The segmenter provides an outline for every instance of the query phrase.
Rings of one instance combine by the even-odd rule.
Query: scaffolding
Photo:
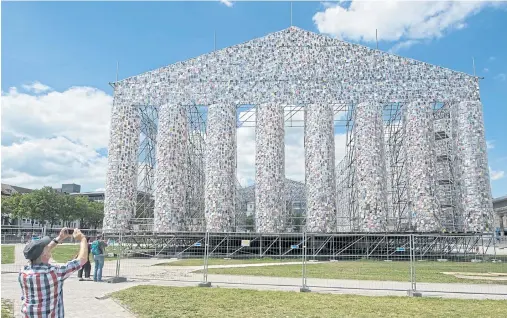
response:
[[[139,167],[138,172],[138,196],[135,215],[130,221],[133,229],[153,230],[153,224],[156,159],[156,152],[158,116],[158,106],[150,105],[137,106],[141,124],[140,144],[138,152]],[[207,106],[197,105],[188,105],[187,110],[189,137],[187,148],[188,154],[188,187],[186,192],[188,212],[186,230],[191,231],[201,231],[205,230],[204,207],[204,155],[206,136]],[[240,182],[236,178],[236,206],[235,229],[240,232],[250,230],[246,216],[246,204],[248,196]],[[285,127],[304,128],[304,105],[292,106],[284,106]],[[240,105],[237,109],[237,128],[244,127],[255,127],[256,123],[255,111],[256,105]],[[297,215],[293,215],[293,207],[289,206],[291,231],[302,231],[305,217],[306,205],[303,201]],[[334,105],[335,127],[344,127],[349,124],[344,113],[349,113],[347,104]],[[288,191],[299,197],[304,196],[295,184],[300,182],[288,181]]]
[[[432,102],[435,164],[434,195],[438,205],[437,217],[442,227],[442,232],[462,232],[466,222],[461,214],[459,183],[455,176],[458,159],[456,155],[452,120],[451,103]],[[411,224],[410,198],[407,191],[405,136],[402,113],[405,102],[389,102],[383,104],[382,112],[388,195],[386,222],[386,232],[405,232],[414,230]],[[353,102],[334,105],[334,120],[335,130],[342,129],[345,134],[346,152],[344,158],[336,164],[336,191],[337,215],[336,232],[348,232],[361,231],[355,165],[356,151],[354,135],[355,109]],[[141,123],[140,145],[139,150],[138,191],[135,217],[130,221],[135,229],[151,230],[153,224],[154,192],[155,188],[156,150],[158,107],[152,105],[138,106]],[[186,193],[188,217],[187,231],[199,232],[205,230],[204,207],[204,155],[206,132],[207,106],[192,105],[187,107],[190,135],[188,143],[188,188]],[[247,217],[247,202],[254,201],[254,195],[236,179],[236,204],[235,229],[239,232],[254,231]],[[284,106],[285,126],[304,128],[305,123],[304,119],[305,105]],[[295,214],[288,200],[290,232],[304,232],[306,213],[306,203],[302,202],[302,208]],[[255,105],[238,106],[237,127],[256,127]],[[298,190],[297,196],[306,196]]]

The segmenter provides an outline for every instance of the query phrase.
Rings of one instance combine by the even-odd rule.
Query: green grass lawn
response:
[[[73,259],[79,251],[79,244],[73,245],[60,245],[56,247],[52,250],[52,256],[55,261],[59,263],[63,263]],[[119,252],[119,247],[106,247],[106,253],[115,253]],[[105,261],[116,260],[116,257],[112,257],[106,256]],[[94,255],[90,254],[90,261],[93,262],[93,256]]]
[[[15,258],[14,253],[14,246],[10,245],[1,245],[1,264],[10,264],[14,263]]]
[[[399,262],[363,261],[347,261],[329,262],[318,264],[309,263],[307,267],[308,278],[341,279],[371,280],[390,281],[409,281],[410,270],[409,266],[409,262]],[[507,284],[507,281],[494,281],[461,279],[450,275],[442,274],[442,272],[468,272],[485,273],[490,272],[507,273],[507,265],[504,263],[477,263],[435,262],[425,261],[423,262],[416,262],[416,277],[418,282],[453,283],[486,283]],[[246,275],[280,277],[301,277],[301,273],[302,269],[301,265],[285,265],[281,266],[271,266],[255,267],[212,269],[207,270],[209,274]]]
[[[302,260],[298,259],[290,259],[286,258],[282,259],[267,258],[255,259],[254,258],[250,259],[226,259],[212,258],[208,260],[208,265],[220,265],[243,264],[248,264],[269,263],[292,262],[298,262]],[[174,262],[162,263],[156,264],[156,266],[202,266],[205,260],[201,259],[182,259]]]
[[[237,317],[253,317],[257,318],[266,317],[314,317],[318,318],[335,317],[503,317],[507,311],[507,301],[446,299],[432,298],[386,297],[376,297],[349,295],[342,295],[272,291],[262,291],[222,288],[176,287],[146,286],[137,286],[114,293],[112,297],[121,302],[139,317],[161,317],[204,317],[208,318]]]
[[[14,317],[14,313],[13,304],[11,300],[3,299],[2,297],[1,302],[1,318],[10,318]]]

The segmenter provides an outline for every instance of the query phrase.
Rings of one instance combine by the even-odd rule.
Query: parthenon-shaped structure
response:
[[[285,177],[284,128],[287,106],[304,112],[306,232],[362,231],[373,232],[407,230],[431,232],[449,228],[459,231],[487,231],[492,219],[492,207],[479,85],[477,77],[320,35],[294,27],[279,32],[115,82],[106,186],[104,230],[127,230],[138,209],[139,165],[144,159],[141,149],[144,142],[151,147],[155,162],[150,163],[155,178],[150,186],[155,203],[151,217],[154,231],[167,232],[194,230],[216,232],[237,231],[236,130],[238,122],[237,108],[241,105],[254,105],[256,121],[255,225],[258,232],[281,233],[287,229]],[[349,121],[346,157],[340,163],[335,157],[335,114],[337,109],[345,109]],[[198,107],[205,107],[205,132],[190,119]],[[151,107],[157,110],[157,123],[144,125],[142,108]],[[196,221],[196,215],[203,215],[202,221]],[[386,120],[386,109],[391,113]]]

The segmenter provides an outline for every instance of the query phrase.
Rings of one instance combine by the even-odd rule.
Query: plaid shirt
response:
[[[62,265],[41,264],[25,266],[19,275],[18,280],[20,284],[22,293],[21,299],[22,303],[21,311],[24,317],[35,317],[39,318],[54,317],[60,318],[64,317],[63,290],[63,281],[67,278],[74,272],[80,269],[85,264],[76,259]]]

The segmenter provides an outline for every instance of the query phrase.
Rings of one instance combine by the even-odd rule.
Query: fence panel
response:
[[[414,265],[416,274],[417,290],[423,293],[437,294],[445,292],[471,294],[507,295],[507,267],[505,263],[507,259],[507,255],[500,255],[501,250],[496,247],[498,243],[492,234],[463,234],[457,235],[451,234],[434,235],[415,234],[414,239]]]
[[[252,285],[267,285],[286,286],[292,289],[323,288],[372,291],[386,290],[404,295],[409,290],[436,295],[443,293],[470,293],[488,295],[507,295],[507,242],[498,240],[491,234],[397,234],[344,233],[334,234],[300,233],[267,234],[259,233],[216,233],[194,232],[157,233],[149,231],[131,231],[119,233],[104,233],[104,238],[108,243],[103,273],[104,279],[116,276],[145,280],[175,280],[199,283],[203,282]],[[2,272],[17,272],[27,263],[22,252],[27,241],[46,235],[55,237],[61,229],[34,230],[23,228],[8,227],[1,230],[2,248],[9,256],[3,259]],[[53,250],[53,263],[63,263],[75,257],[79,250],[79,244],[68,239]],[[93,240],[102,230],[82,229],[83,233]],[[92,273],[94,265],[91,255]]]
[[[286,286],[296,289],[301,286],[302,252],[302,234],[298,233],[271,234],[249,233],[209,233],[210,242],[207,262],[208,266],[207,273],[208,281],[212,284],[222,283],[233,284]]]
[[[406,294],[411,287],[410,235],[398,234],[362,234],[358,233],[350,234],[320,234],[306,233],[307,259],[306,274],[308,287],[341,289],[346,290],[362,290],[366,293],[377,290],[389,290],[396,294]]]
[[[204,263],[205,233],[199,232],[177,232],[167,233],[145,232],[129,232],[127,233],[107,233],[106,237],[114,244],[106,249],[114,260],[109,267],[105,266],[105,272],[109,276],[113,276],[117,275],[131,279],[143,279],[176,280],[200,282],[202,275],[196,272],[202,270]]]

